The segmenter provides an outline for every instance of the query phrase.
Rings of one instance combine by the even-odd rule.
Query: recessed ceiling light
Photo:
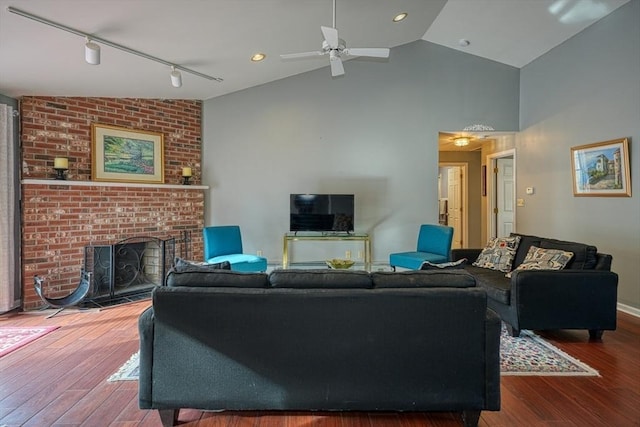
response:
[[[393,22],[399,22],[405,19],[408,15],[409,14],[405,12],[397,15],[393,18]]]
[[[460,47],[466,47],[470,45],[470,41],[469,40],[462,38],[464,39],[460,39],[458,43]]]
[[[262,53],[256,53],[251,57],[251,61],[256,62],[258,62],[263,60],[266,58],[266,54]]]

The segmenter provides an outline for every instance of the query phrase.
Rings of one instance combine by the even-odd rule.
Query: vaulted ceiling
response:
[[[320,50],[322,41],[320,26],[332,26],[332,0],[28,0],[0,0],[0,93],[10,96],[37,95],[208,99],[326,66],[329,79],[327,56],[297,60],[281,60],[279,54]],[[624,4],[625,0],[338,0],[336,13],[339,35],[352,47],[394,47],[421,39],[518,67],[522,67]],[[170,82],[170,67],[102,44],[100,65],[88,65],[84,59],[85,37],[43,24],[10,11],[10,7],[193,70],[223,80],[219,82],[182,72],[183,86],[174,89]],[[266,60],[252,63],[251,56],[257,52],[266,54]],[[403,11],[409,14],[405,20],[395,23],[392,18]],[[467,46],[460,45],[461,38],[469,42]],[[344,70],[349,73],[348,60]],[[393,51],[387,61],[393,61]]]

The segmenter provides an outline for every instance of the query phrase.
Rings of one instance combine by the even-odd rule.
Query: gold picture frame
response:
[[[97,181],[154,183],[164,183],[164,138],[163,134],[155,132],[135,130],[102,124],[92,124],[92,180]]]
[[[629,141],[627,137],[613,140],[578,146],[571,148],[571,160],[573,180],[573,196],[599,197],[631,197],[631,187],[629,157]]]

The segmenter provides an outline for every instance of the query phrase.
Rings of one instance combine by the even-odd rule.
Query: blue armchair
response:
[[[424,261],[428,261],[432,263],[442,263],[450,261],[450,256],[453,234],[453,228],[448,226],[427,224],[423,224],[420,228],[416,251],[390,254],[390,265],[395,270],[396,267],[400,267],[417,270],[421,267]]]
[[[236,225],[228,226],[215,226],[205,227],[203,231],[204,261],[208,263],[217,263],[227,261],[231,264],[231,270],[249,272],[253,272],[257,271],[264,272],[267,268],[267,260],[263,257],[243,253],[241,234],[240,227]]]

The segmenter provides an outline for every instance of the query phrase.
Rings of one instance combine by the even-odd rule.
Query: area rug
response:
[[[119,381],[138,380],[139,372],[139,352],[135,352],[126,363],[119,368],[117,372],[116,372],[109,377],[107,381],[110,382]]]
[[[59,328],[56,326],[46,326],[44,327],[0,327],[0,357],[12,352],[41,337]]]
[[[522,330],[519,337],[512,337],[503,323],[500,346],[501,375],[542,376],[600,376],[596,370],[559,349],[529,330]]]
[[[500,346],[500,353],[501,375],[507,376],[511,375],[530,376],[600,376],[596,370],[562,351],[531,331],[525,330],[521,331],[520,337],[512,337],[503,323]],[[137,380],[139,372],[139,353],[135,352],[131,357],[121,368],[107,380],[111,382],[116,381]]]

